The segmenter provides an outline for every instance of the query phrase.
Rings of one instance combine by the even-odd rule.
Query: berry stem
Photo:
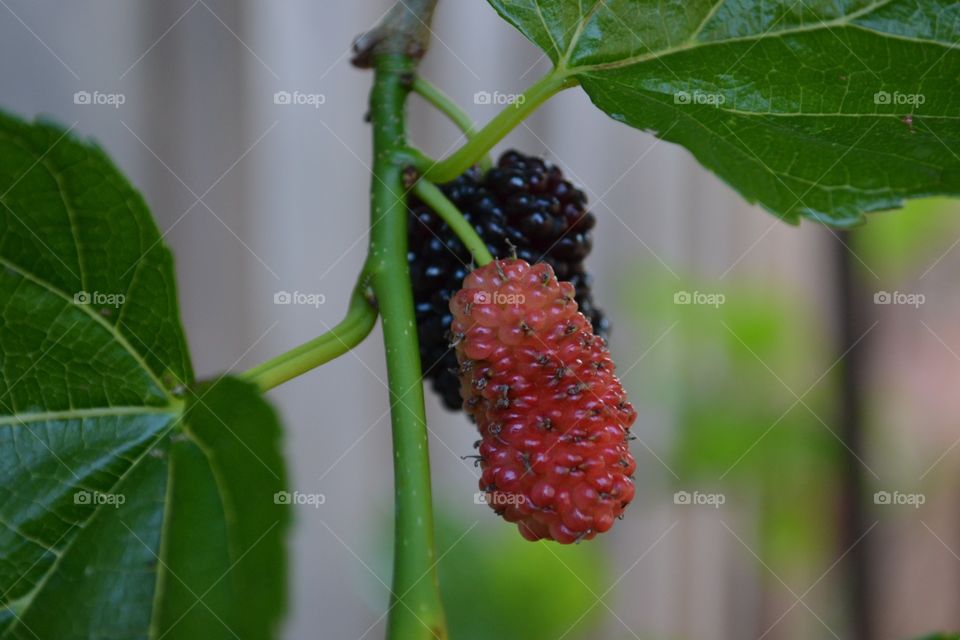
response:
[[[503,138],[548,99],[560,91],[576,85],[578,81],[565,70],[554,68],[551,72],[532,85],[512,104],[505,107],[489,122],[462,146],[445,159],[436,164],[416,167],[423,176],[433,182],[440,183],[451,181],[465,171],[491,150],[493,146]]]
[[[336,358],[358,345],[371,331],[375,323],[377,315],[376,308],[372,305],[362,284],[363,277],[354,291],[346,317],[329,331],[293,349],[271,359],[243,373],[242,377],[254,383],[264,392]]]
[[[471,118],[456,102],[441,90],[418,74],[413,82],[412,89],[429,103],[448,117],[464,134],[468,140],[476,136],[478,130]],[[492,161],[489,154],[485,154],[479,159],[478,163],[484,172],[492,168]]]
[[[472,226],[463,216],[459,210],[443,193],[437,186],[430,182],[422,179],[415,184],[414,193],[436,213],[453,231],[471,253],[478,266],[483,266],[493,261],[493,257],[480,237]]]
[[[411,285],[407,261],[407,209],[404,180],[409,155],[406,148],[405,103],[410,83],[404,81],[415,68],[410,55],[382,54],[374,56],[375,77],[370,102],[373,130],[374,161],[371,194],[371,240],[365,269],[370,275],[382,319],[390,397],[394,456],[395,510],[394,563],[387,634],[388,640],[423,640],[447,637],[436,567],[427,432],[420,358]]]

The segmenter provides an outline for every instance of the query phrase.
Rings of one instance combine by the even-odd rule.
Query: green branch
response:
[[[532,85],[512,104],[507,106],[463,145],[447,158],[436,164],[416,167],[423,176],[434,183],[444,183],[455,179],[486,154],[497,143],[547,100],[560,91],[577,84],[577,79],[556,68]]]
[[[414,80],[412,90],[448,117],[464,134],[468,140],[474,137],[477,133],[477,129],[470,116],[457,105],[451,98],[419,75]],[[492,162],[488,154],[484,154],[479,160],[478,163],[484,172],[492,168]]]
[[[375,77],[370,104],[373,128],[374,158],[371,198],[372,206],[371,240],[366,269],[370,274],[382,319],[390,393],[394,457],[395,507],[394,568],[388,632],[389,640],[423,640],[447,637],[436,569],[428,443],[420,360],[411,284],[407,261],[407,208],[405,196],[404,167],[409,156],[406,150],[405,104],[408,88],[404,81],[415,68],[410,56],[388,54],[375,56]]]
[[[455,205],[448,199],[436,185],[422,179],[417,182],[414,188],[414,193],[436,213],[454,232],[473,256],[477,264],[481,266],[493,261],[493,257],[483,241]]]
[[[349,309],[344,320],[324,334],[253,368],[243,373],[242,377],[254,383],[264,392],[332,360],[355,347],[371,332],[376,320],[377,312],[368,299],[363,288],[359,282],[351,298]]]

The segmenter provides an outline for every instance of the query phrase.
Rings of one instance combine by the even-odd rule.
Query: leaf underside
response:
[[[289,513],[272,499],[284,486],[284,469],[279,450],[280,426],[273,411],[250,384],[228,377],[206,385],[195,385],[179,317],[172,259],[142,199],[96,145],[78,141],[57,125],[25,123],[0,113],[0,639],[169,638],[267,638],[273,635],[284,597],[284,539]]]
[[[960,3],[937,0],[693,0],[671,3],[648,0],[488,0],[498,12],[548,55],[560,70],[576,76],[594,104],[615,119],[681,145],[745,197],[792,223],[801,216],[839,226],[850,226],[862,221],[863,213],[901,206],[905,198],[960,194]]]

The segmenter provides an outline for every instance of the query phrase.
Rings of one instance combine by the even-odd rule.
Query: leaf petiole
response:
[[[297,347],[259,365],[241,374],[242,378],[254,383],[264,392],[336,358],[358,345],[371,332],[377,317],[377,310],[370,302],[362,284],[358,284],[352,295],[347,315],[343,320],[329,331]],[[361,275],[361,283],[366,279]]]
[[[464,133],[468,140],[476,136],[479,131],[468,114],[446,94],[421,76],[417,74],[412,85],[412,90],[445,115]],[[493,165],[489,155],[485,154],[477,161],[483,171],[489,170]]]
[[[436,164],[416,167],[425,178],[435,183],[443,183],[453,180],[488,153],[492,147],[524,120],[543,103],[558,92],[578,84],[578,80],[563,69],[554,68],[551,72],[532,85],[511,104],[506,106],[489,122],[456,151],[445,159]]]

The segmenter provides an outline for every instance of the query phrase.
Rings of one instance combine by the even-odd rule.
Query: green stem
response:
[[[471,253],[478,265],[482,266],[494,260],[483,241],[457,208],[442,192],[436,185],[421,179],[415,184],[414,193],[436,212],[439,217],[446,222]]]
[[[359,284],[352,295],[347,315],[340,323],[324,334],[253,368],[243,373],[242,377],[254,383],[264,392],[336,358],[359,344],[371,331],[376,321],[377,311],[369,302],[362,288]]]
[[[423,176],[435,183],[442,183],[450,181],[460,175],[487,153],[498,142],[548,99],[560,91],[577,84],[577,79],[556,68],[529,87],[514,104],[506,106],[486,125],[449,157],[432,166],[417,166]]]
[[[459,107],[453,99],[419,75],[413,81],[412,89],[429,103],[443,113],[464,133],[468,140],[476,135],[477,129],[469,115]],[[478,163],[484,172],[492,168],[492,161],[488,154],[483,154]]]
[[[371,242],[366,270],[370,274],[382,319],[391,402],[395,487],[395,527],[393,583],[387,637],[391,640],[421,640],[447,637],[436,570],[427,433],[419,351],[407,257],[407,208],[404,193],[404,166],[406,157],[405,102],[408,90],[403,78],[414,70],[414,62],[406,55],[389,54],[374,56],[375,76],[370,105],[373,128],[374,161],[373,165]]]

